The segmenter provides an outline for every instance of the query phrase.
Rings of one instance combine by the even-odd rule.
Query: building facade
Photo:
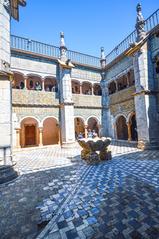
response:
[[[113,49],[111,53],[105,56],[103,47],[100,58],[68,50],[65,41],[63,32],[60,35],[60,46],[57,47],[32,40],[11,35],[11,41],[8,43],[11,48],[10,56],[11,54],[10,70],[12,73],[12,143],[14,149],[33,146],[41,146],[57,144],[65,146],[69,146],[73,144],[77,136],[81,133],[85,138],[89,129],[94,130],[101,136],[109,136],[115,139],[122,140],[137,141],[140,148],[158,148],[159,144],[159,38],[159,9],[146,20],[142,17],[141,5],[137,5],[137,12],[136,29],[129,36]]]

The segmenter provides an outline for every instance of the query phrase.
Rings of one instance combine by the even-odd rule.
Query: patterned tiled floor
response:
[[[55,239],[89,238],[127,238],[132,238],[136,239],[141,238],[150,238],[159,239],[159,151],[135,152],[130,152],[124,155],[117,155],[113,157],[113,160],[94,165],[79,165],[77,169],[72,171],[72,177],[68,178],[64,178],[64,182],[56,194],[43,201],[43,204],[39,206],[41,213],[41,220],[51,219],[49,223],[37,238]],[[49,190],[60,182],[53,180],[44,190]]]
[[[90,239],[102,239],[106,238],[113,239],[128,238],[137,239],[141,238],[150,239],[159,239],[159,151],[148,151],[142,152],[138,150],[131,144],[113,141],[110,147],[113,153],[113,160],[102,162],[98,164],[89,165],[80,160],[79,156],[80,150],[78,146],[71,150],[61,149],[57,146],[43,149],[26,150],[16,153],[14,158],[17,162],[17,167],[22,174],[18,179],[11,183],[0,187],[0,238],[5,239],[32,239],[37,237],[39,239]],[[49,224],[43,227],[46,221]]]
[[[61,148],[60,146],[56,145],[52,147],[40,148],[35,148],[31,150],[31,148],[18,152],[15,152],[14,155],[13,159],[17,162],[17,167],[19,171],[23,174],[39,170],[47,169],[61,166],[72,165],[73,158],[77,158],[78,160],[80,153],[80,147],[77,142],[75,146],[73,149],[71,149]],[[126,142],[113,141],[111,146],[110,147],[110,151],[111,149],[113,155],[129,153],[130,152],[134,152],[138,151],[134,146],[134,144],[130,144]]]

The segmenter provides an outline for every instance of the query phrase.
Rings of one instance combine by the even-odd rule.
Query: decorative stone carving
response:
[[[142,10],[140,2],[137,6],[136,11],[137,9],[137,13],[136,26],[135,25],[137,32],[137,41],[138,41],[142,40],[145,36],[145,28],[144,30],[145,23],[144,18],[142,14]]]
[[[60,34],[60,57],[61,61],[62,61],[66,62],[67,58],[67,48],[65,44],[64,35],[64,34],[62,31]]]
[[[99,162],[101,160],[106,160],[111,159],[111,151],[108,150],[108,146],[109,146],[111,142],[111,138],[104,138],[106,137],[99,138],[97,137],[93,139],[88,138],[80,139],[79,138],[78,142],[83,149],[82,149],[81,153],[81,157],[82,159],[87,161],[88,162]],[[99,151],[99,153],[95,152],[98,151]]]
[[[3,4],[8,13],[10,13],[10,1],[8,0],[4,0],[4,3]]]

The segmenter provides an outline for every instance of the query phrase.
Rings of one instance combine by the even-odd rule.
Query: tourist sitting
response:
[[[98,137],[97,136],[97,134],[94,129],[92,132],[92,138]]]
[[[91,129],[88,129],[88,133],[87,136],[88,138],[92,138],[93,136]]]
[[[82,139],[83,138],[83,134],[80,132],[78,135],[78,139]]]
[[[35,90],[40,91],[42,90],[40,83],[37,81],[35,84]]]
[[[19,89],[24,89],[24,82],[22,80],[20,83]]]

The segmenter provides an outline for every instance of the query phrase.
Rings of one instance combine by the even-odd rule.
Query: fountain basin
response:
[[[85,160],[89,162],[95,162],[103,160],[107,160],[111,159],[111,151],[108,150],[108,146],[109,146],[111,142],[111,138],[101,137],[102,138],[96,137],[94,138],[83,138],[78,140],[79,145],[82,147],[81,155],[81,159]]]

